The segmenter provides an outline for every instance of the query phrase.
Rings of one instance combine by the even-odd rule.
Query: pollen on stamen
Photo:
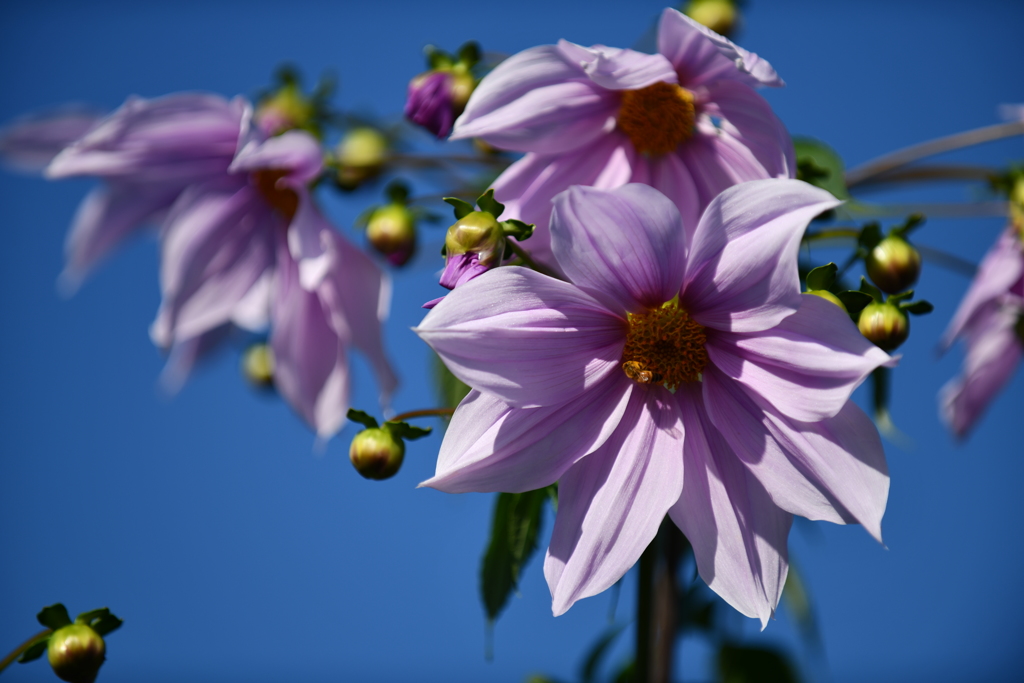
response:
[[[628,315],[629,326],[621,366],[627,377],[640,384],[661,384],[672,391],[682,383],[701,381],[701,373],[710,360],[705,347],[707,338],[705,328],[691,318],[687,312],[673,302],[660,308],[650,309],[642,313]]]
[[[640,89],[624,91],[618,117],[618,126],[630,139],[638,151],[646,154],[659,155],[668,153],[692,137],[696,120],[694,97],[691,92],[675,84],[660,82]]]

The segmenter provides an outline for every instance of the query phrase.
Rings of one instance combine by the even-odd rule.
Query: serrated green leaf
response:
[[[595,683],[598,679],[598,670],[610,647],[625,628],[625,624],[609,626],[597,640],[591,648],[584,659],[580,672],[581,683]]]
[[[46,652],[49,640],[50,634],[47,634],[39,639],[26,649],[16,660],[20,663],[26,663],[39,658]]]
[[[435,380],[439,402],[443,407],[456,408],[470,391],[470,387],[454,376],[436,354],[434,358],[435,368]]]
[[[72,622],[66,609],[62,603],[55,603],[55,604],[45,607],[38,613],[37,618],[40,624],[54,630],[71,624]]]
[[[536,549],[542,520],[543,506],[548,497],[546,488],[517,494],[502,493],[497,496],[492,520],[491,537],[481,565],[481,597],[489,620],[494,621],[505,607],[512,592],[516,589],[521,571]]]
[[[925,300],[918,300],[920,301],[900,303],[899,308],[908,313],[915,315],[922,315],[930,313],[934,310],[934,306],[929,302]]]
[[[868,282],[866,278],[862,276],[861,281],[860,291],[870,295],[875,302],[882,302],[882,292],[876,287]]]
[[[480,209],[489,213],[497,219],[504,210],[505,206],[493,198],[494,190],[491,188],[477,198],[476,202]]]
[[[458,60],[467,66],[472,67],[480,61],[481,50],[478,43],[474,41],[468,41],[459,48],[457,55]]]
[[[807,286],[809,290],[829,290],[834,284],[838,270],[838,268],[834,262],[829,263],[815,268],[810,271],[806,278]]]
[[[403,421],[389,421],[384,423],[383,427],[389,430],[395,436],[407,440],[415,440],[429,435],[433,429],[429,427],[423,428],[415,426]]]
[[[853,290],[848,290],[836,293],[836,295],[845,306],[850,316],[856,320],[861,312],[866,306],[874,301],[871,295],[861,291]]]
[[[773,683],[797,683],[798,679],[793,666],[783,651],[772,648],[723,644],[719,650],[717,660],[719,679],[725,683],[760,683],[769,681]]]
[[[858,240],[859,245],[864,249],[866,253],[870,252],[882,239],[880,224],[876,222],[872,222],[865,225],[861,230]]]
[[[467,215],[474,212],[475,210],[473,206],[467,202],[455,197],[446,197],[442,200],[454,208],[454,213],[456,220],[460,220]]]
[[[887,301],[895,305],[902,301],[904,301],[912,298],[914,294],[914,290],[909,290],[888,296]]]
[[[821,141],[805,137],[798,137],[793,140],[797,166],[797,178],[831,193],[839,199],[848,199],[850,195],[847,190],[845,182],[845,169],[841,157],[830,147]]]
[[[521,242],[531,237],[535,228],[535,224],[528,224],[522,221],[515,219],[511,219],[504,221],[499,224],[503,232],[506,236],[515,238],[517,241]]]
[[[367,428],[376,428],[380,426],[374,417],[363,411],[352,408],[350,408],[347,413],[348,419],[352,421],[363,425]]]

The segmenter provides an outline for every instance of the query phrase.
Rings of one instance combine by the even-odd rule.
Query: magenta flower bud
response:
[[[902,237],[898,235],[890,235],[878,242],[865,259],[867,274],[878,288],[889,294],[905,291],[917,281],[921,267],[921,258],[919,252]]]
[[[474,211],[461,218],[449,228],[445,242],[446,266],[438,283],[451,290],[500,264],[505,246],[505,236],[497,220],[491,213],[484,211]]]
[[[909,335],[909,319],[907,314],[891,303],[883,302],[874,302],[866,306],[861,312],[858,322],[858,328],[863,335],[877,346],[886,351],[892,351],[905,342]]]
[[[62,680],[72,683],[93,683],[105,658],[105,644],[103,638],[88,625],[77,623],[58,628],[50,638],[47,649],[48,659],[56,675]]]
[[[413,256],[416,246],[416,228],[414,215],[404,203],[392,203],[376,209],[368,220],[366,230],[369,243],[393,265],[402,266]]]
[[[453,69],[433,70],[419,75],[410,81],[404,113],[407,118],[430,131],[439,138],[446,138],[451,131],[454,120],[462,113],[475,87],[475,80],[467,70],[456,65]]]
[[[387,479],[395,475],[401,467],[404,458],[405,448],[403,440],[386,428],[367,428],[355,436],[350,447],[350,460],[357,471],[365,478],[379,480]]]

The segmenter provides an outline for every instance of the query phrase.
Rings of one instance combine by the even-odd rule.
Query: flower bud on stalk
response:
[[[50,637],[47,649],[48,660],[56,675],[62,680],[72,683],[93,683],[101,666],[105,660],[105,644],[103,638],[87,624],[74,623],[57,629]]]
[[[386,257],[392,265],[402,266],[411,258],[415,251],[416,243],[416,233],[415,218],[412,212],[404,203],[392,203],[378,208],[371,214],[366,227],[368,240],[375,249]]]
[[[358,127],[348,131],[337,146],[335,156],[335,162],[337,167],[336,182],[342,189],[353,190],[380,174],[387,160],[389,142],[383,133],[371,127]]]
[[[833,293],[827,290],[810,290],[804,293],[814,295],[822,298],[838,306],[845,312],[848,310],[840,299]]]
[[[429,70],[413,78],[409,83],[404,113],[408,119],[432,132],[437,138],[445,138],[450,133],[454,120],[462,113],[477,83],[472,71],[479,59],[479,47],[470,41],[460,48],[457,58],[431,47],[427,47]]]
[[[886,351],[891,351],[899,347],[909,337],[909,319],[906,313],[893,303],[876,301],[867,305],[861,312],[858,322],[858,328],[865,337],[876,345]]]
[[[884,292],[892,294],[906,290],[916,282],[921,270],[921,258],[919,252],[900,235],[891,234],[879,242],[869,253],[865,259],[866,271],[873,283]]]
[[[288,79],[276,92],[260,101],[255,110],[254,119],[258,127],[266,134],[272,136],[293,129],[306,129],[314,125],[316,110],[314,103],[302,91],[297,81]]]
[[[350,460],[359,474],[368,479],[382,480],[394,476],[400,468],[404,459],[405,450],[404,441],[385,428],[369,428],[356,435],[350,446]]]
[[[691,0],[683,10],[685,14],[695,21],[728,38],[737,27],[739,19],[739,12],[733,0]]]
[[[457,286],[500,264],[505,247],[505,236],[497,220],[491,213],[484,211],[475,211],[460,219],[448,229],[445,241],[446,265],[440,279],[440,284],[448,289],[453,289]]]

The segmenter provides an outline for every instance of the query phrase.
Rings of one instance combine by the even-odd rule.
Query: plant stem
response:
[[[851,238],[855,240],[859,237],[861,230],[857,228],[834,227],[820,230],[812,233],[806,233],[803,238],[803,242],[808,243],[825,240],[834,239],[844,239]]]
[[[850,215],[878,217],[903,217],[915,213],[921,213],[931,218],[968,218],[1004,216],[1009,210],[1009,203],[1005,201],[986,201],[982,202],[958,203],[923,203],[882,205],[861,203],[850,203],[842,208]]]
[[[407,420],[413,418],[436,416],[442,417],[446,416],[450,416],[455,412],[455,408],[434,408],[430,409],[424,409],[405,412],[398,415],[388,420],[390,422]]]
[[[670,683],[676,631],[677,584],[676,577],[681,546],[680,533],[670,519],[666,518],[662,523],[657,535],[640,558],[637,612],[636,683]]]
[[[657,537],[644,551],[639,562],[639,571],[637,609],[637,636],[635,662],[636,683],[651,683],[650,670],[650,663],[652,647],[651,637],[652,625],[652,603],[653,587],[657,557]]]
[[[39,639],[52,633],[52,629],[45,629],[34,635],[19,646],[4,658],[0,663],[0,673],[16,660],[25,651],[38,641]]]
[[[1024,133],[1024,122],[1011,122],[971,130],[918,144],[884,155],[854,168],[846,173],[846,183],[849,188],[865,182],[870,178],[910,163],[919,159],[949,151]]]
[[[509,239],[506,243],[514,254],[520,258],[526,266],[536,271],[553,278],[562,279],[559,275],[547,267],[534,261],[530,254],[518,244]]]
[[[872,176],[858,183],[859,186],[883,184],[885,183],[927,181],[950,180],[985,181],[999,173],[996,169],[975,166],[961,165],[932,165],[884,172]]]

